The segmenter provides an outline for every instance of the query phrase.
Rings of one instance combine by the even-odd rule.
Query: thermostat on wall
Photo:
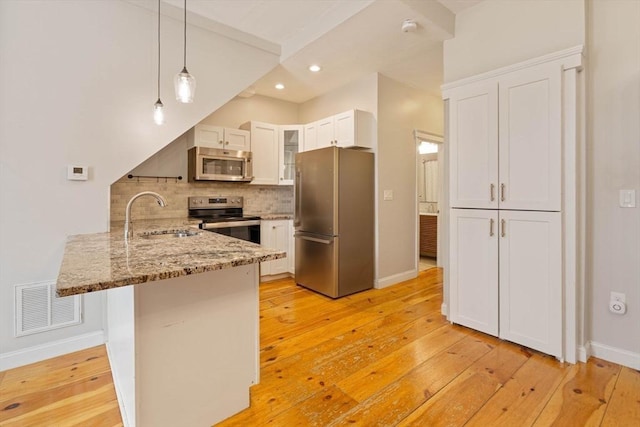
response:
[[[67,180],[80,180],[84,181],[88,180],[88,166],[81,166],[69,165],[68,168]]]

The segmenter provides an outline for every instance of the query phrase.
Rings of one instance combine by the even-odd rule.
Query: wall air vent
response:
[[[22,336],[78,324],[82,322],[81,309],[81,295],[58,298],[55,292],[55,282],[41,282],[31,284],[15,285],[15,310],[16,316],[15,323],[16,327],[15,336]]]

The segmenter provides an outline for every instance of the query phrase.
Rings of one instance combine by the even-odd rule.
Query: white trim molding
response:
[[[538,65],[554,61],[562,62],[564,71],[575,67],[579,71],[582,67],[584,51],[584,45],[580,45],[570,48],[545,55],[507,66],[499,68],[483,73],[444,84],[440,87],[443,94],[443,99],[449,98],[449,91],[458,87],[477,82],[496,78],[508,73]]]
[[[590,349],[586,356],[591,356],[622,365],[636,370],[640,370],[640,353],[637,353],[613,347],[603,344],[595,342],[591,342],[587,345]]]
[[[11,369],[22,366],[41,361],[73,352],[82,350],[104,344],[105,340],[103,331],[95,331],[97,332],[88,333],[27,348],[0,354],[0,371]]]
[[[418,269],[413,269],[407,271],[396,274],[389,276],[376,280],[375,288],[380,289],[408,280],[418,277]]]

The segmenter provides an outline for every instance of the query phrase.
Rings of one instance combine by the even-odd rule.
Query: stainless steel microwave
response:
[[[252,167],[252,153],[247,151],[242,151],[219,149],[203,147],[191,147],[188,152],[188,178],[189,182],[198,181],[226,181],[247,182],[253,180]]]

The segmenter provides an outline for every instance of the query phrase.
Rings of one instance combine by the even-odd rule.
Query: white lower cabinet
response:
[[[261,220],[261,245],[268,248],[282,250],[286,252],[288,257],[270,261],[260,263],[260,276],[278,275],[289,272],[289,264],[290,240],[289,233],[291,220]]]
[[[295,241],[294,237],[295,231],[293,223],[293,220],[288,220],[288,228],[289,228],[288,232],[289,250],[287,254],[288,264],[288,270],[291,275],[295,275]]]
[[[503,210],[451,209],[450,308],[450,321],[562,358],[562,275],[561,212],[507,211]]]

